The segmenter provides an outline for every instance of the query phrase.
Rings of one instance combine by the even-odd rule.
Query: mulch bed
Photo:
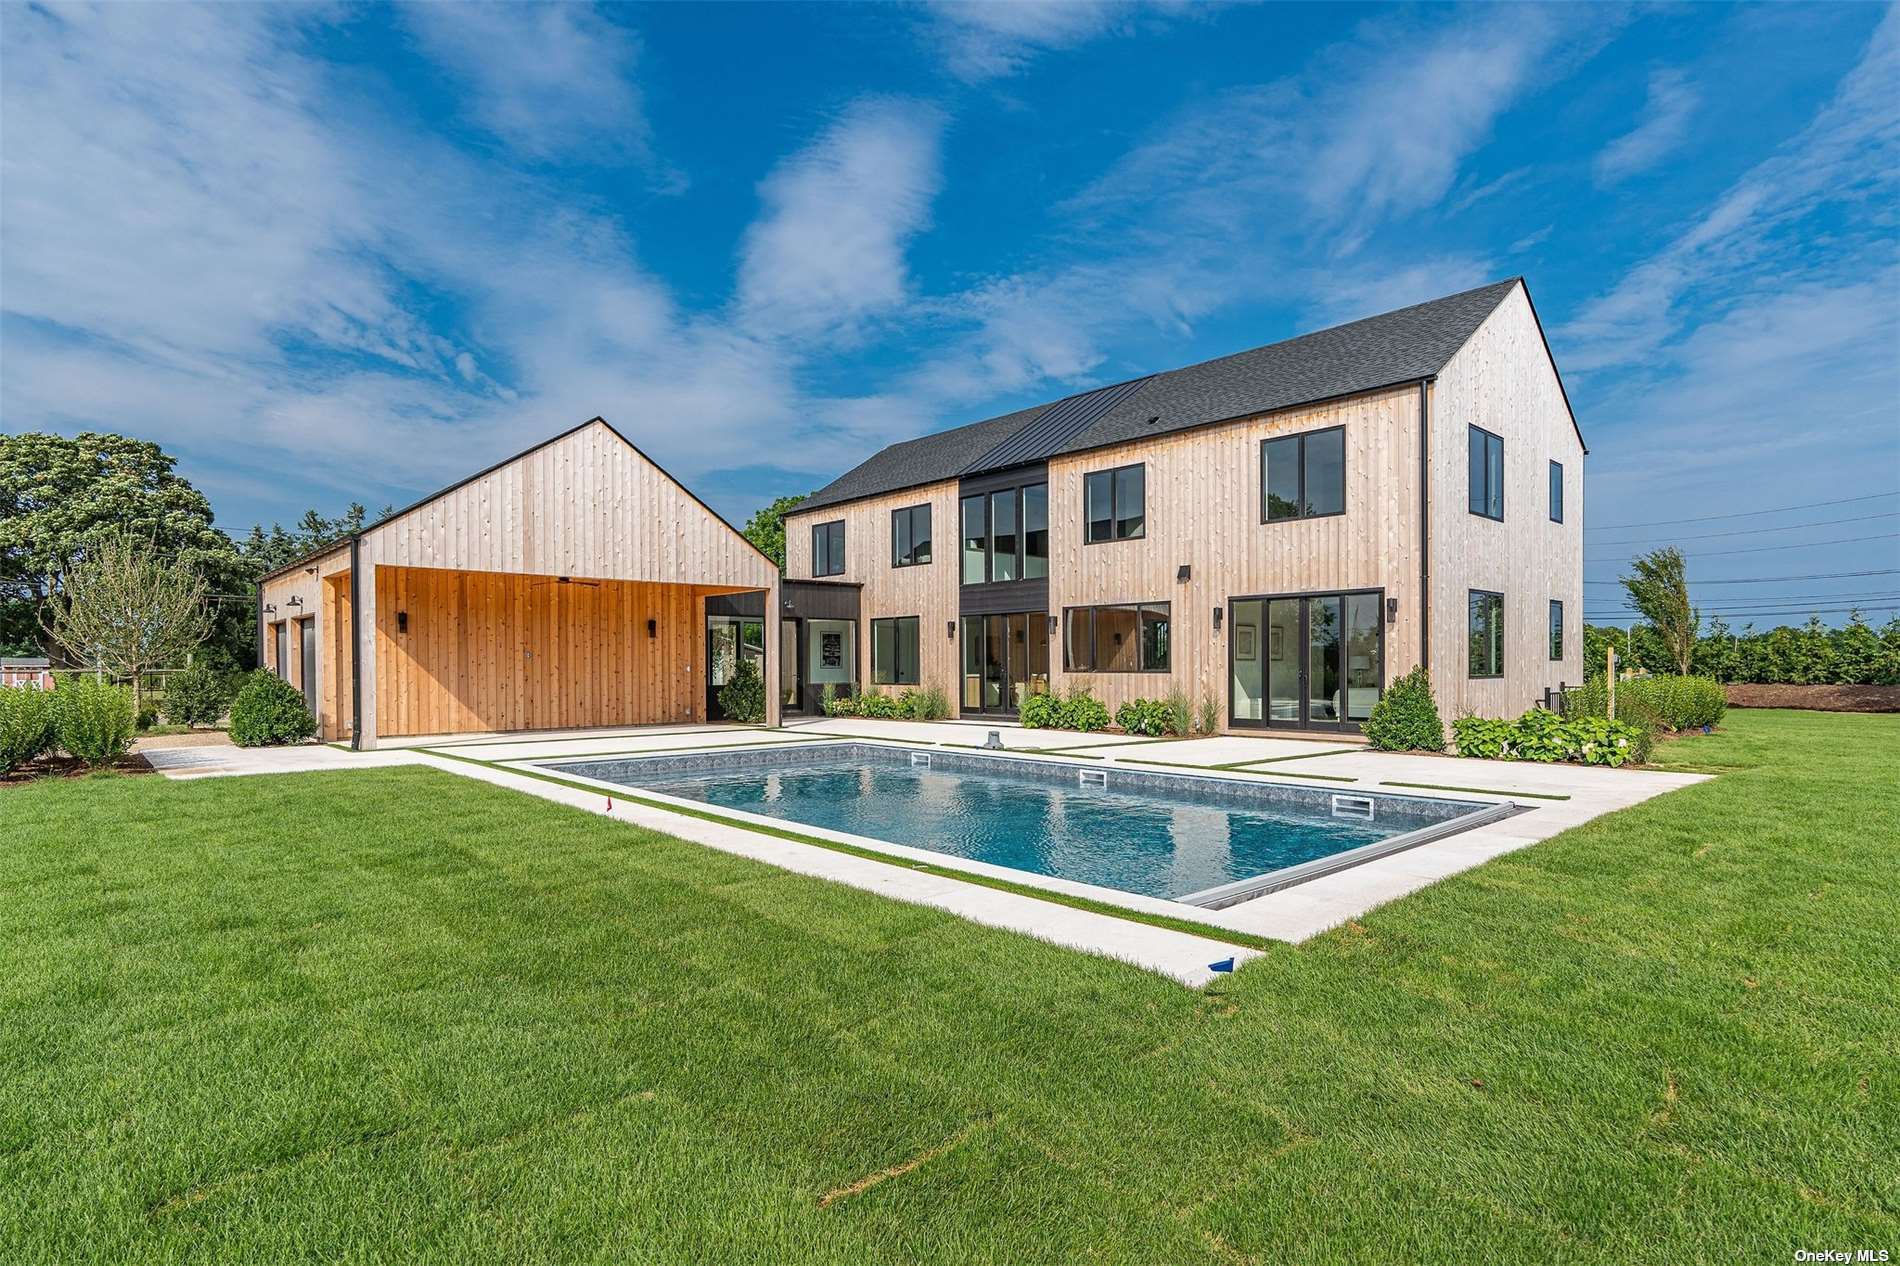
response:
[[[12,771],[0,773],[0,789],[25,785],[43,778],[75,778],[94,772],[75,758],[59,756],[42,758]],[[110,767],[113,772],[128,775],[147,775],[157,773],[144,756],[135,753],[125,757]]]
[[[1740,708],[1778,708],[1846,712],[1900,712],[1900,686],[1878,685],[1798,685],[1732,684],[1726,687],[1729,706]]]

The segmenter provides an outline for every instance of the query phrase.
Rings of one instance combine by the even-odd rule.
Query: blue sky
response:
[[[1883,618],[1899,600],[1900,418],[1900,15],[1882,6],[1452,7],[1139,5],[175,6],[40,7],[0,6],[0,423],[7,431],[115,429],[165,443],[229,528],[417,496],[589,416],[602,413],[735,521],[775,494],[815,488],[883,443],[1520,273],[1527,276],[1588,441],[1589,614],[1611,612],[1619,560],[1679,538],[1711,611],[1862,604]]]

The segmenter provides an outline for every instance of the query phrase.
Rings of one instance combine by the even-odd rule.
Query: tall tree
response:
[[[782,576],[785,571],[786,543],[784,521],[785,516],[810,497],[810,493],[780,497],[756,512],[749,518],[742,530],[743,535],[776,563]]]
[[[181,666],[211,632],[204,579],[190,568],[180,568],[167,560],[149,543],[121,529],[89,538],[79,553],[62,568],[59,585],[43,606],[43,623],[48,636],[80,665],[131,678],[135,710],[141,702],[143,675],[155,669]]]
[[[1669,660],[1680,675],[1690,674],[1700,625],[1699,611],[1693,606],[1688,592],[1683,558],[1675,547],[1666,547],[1632,560],[1635,575],[1619,578],[1634,608],[1641,613],[1663,645]]]

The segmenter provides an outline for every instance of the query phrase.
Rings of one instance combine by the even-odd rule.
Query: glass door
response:
[[[1042,611],[965,617],[962,622],[963,663],[961,711],[967,714],[988,713],[1015,714],[1026,693],[1048,689],[1047,616]]]
[[[1237,726],[1346,731],[1360,728],[1380,696],[1383,679],[1382,595],[1378,590],[1230,600],[1230,719]]]
[[[764,671],[764,627],[762,619],[719,615],[708,616],[707,712],[707,718],[714,720],[727,719],[718,694],[731,680],[741,660],[752,663],[763,678]]]

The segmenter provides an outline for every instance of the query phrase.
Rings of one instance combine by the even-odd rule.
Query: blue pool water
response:
[[[1159,775],[1119,777],[1142,791],[1077,785],[1074,766],[1061,767],[1062,784],[1046,765],[1028,775],[1006,772],[1026,763],[937,756],[933,768],[914,768],[901,753],[859,746],[829,758],[817,752],[761,754],[751,765],[708,769],[703,762],[655,758],[563,764],[565,770],[717,806],[845,832],[997,865],[1160,898],[1174,898],[1359,847],[1478,806],[1436,805],[1383,813],[1377,823],[1334,818],[1326,790],[1278,789],[1283,803],[1264,800],[1264,790]],[[973,772],[989,764],[1000,772]]]

